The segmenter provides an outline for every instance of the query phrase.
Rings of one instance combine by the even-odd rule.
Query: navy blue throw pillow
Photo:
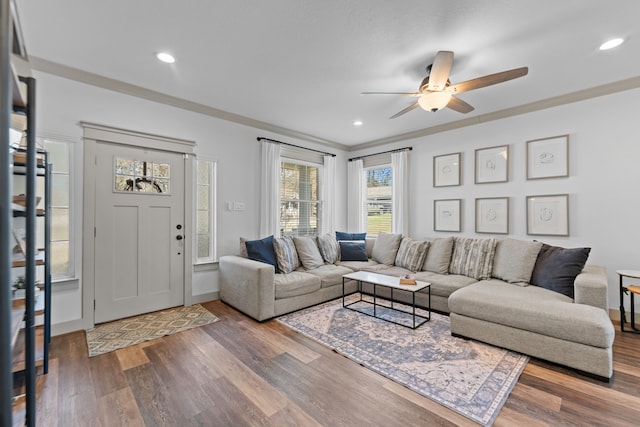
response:
[[[342,232],[336,231],[336,240],[339,241],[348,241],[365,240],[366,238],[366,232],[364,233],[352,233]]]
[[[279,272],[278,266],[273,244],[273,235],[262,239],[250,241],[246,241],[247,256],[250,259],[268,264],[274,266],[275,274]]]
[[[341,252],[341,261],[368,261],[365,243],[364,241],[339,241]]]
[[[538,256],[530,281],[530,283],[568,296],[574,299],[574,284],[576,276],[581,273],[585,265],[590,252],[590,248],[572,248],[570,249],[543,244]]]

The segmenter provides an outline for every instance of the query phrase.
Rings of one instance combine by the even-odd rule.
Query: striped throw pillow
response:
[[[340,260],[340,247],[337,241],[332,234],[328,233],[321,236],[317,236],[317,241],[318,247],[323,258],[327,263],[334,264]]]
[[[395,265],[401,267],[408,269],[415,272],[420,270],[423,264],[427,254],[427,250],[429,246],[429,241],[417,241],[405,236],[402,240],[395,259]]]
[[[449,269],[449,273],[463,275],[480,280],[490,279],[491,276],[497,241],[495,238],[487,239],[480,239],[456,237],[454,240],[454,246],[452,258]]]
[[[292,238],[288,236],[281,238],[275,238],[273,244],[279,269],[281,273],[289,273],[299,268],[300,264],[296,249]]]

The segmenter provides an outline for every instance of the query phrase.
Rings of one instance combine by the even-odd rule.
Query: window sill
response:
[[[216,261],[210,261],[212,262],[207,262],[203,263],[193,264],[193,271],[196,272],[207,271],[211,271],[218,270],[218,264],[220,264]]]

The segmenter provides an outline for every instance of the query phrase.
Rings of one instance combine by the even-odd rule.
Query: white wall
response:
[[[609,282],[609,308],[619,307],[618,278],[615,272],[619,269],[640,269],[640,123],[637,105],[640,90],[636,89],[550,109],[366,150],[354,154],[363,154],[407,146],[414,146],[410,155],[411,169],[411,236],[418,238],[450,234],[433,232],[433,199],[463,198],[463,231],[458,235],[467,236],[491,237],[485,234],[475,234],[475,198],[488,197],[510,197],[510,237],[539,240],[550,244],[568,247],[592,247],[589,262],[607,267]],[[559,194],[567,192],[570,196],[570,237],[526,236],[526,195]],[[570,177],[530,181],[526,181],[526,140],[570,134]],[[474,149],[508,144],[510,152],[509,183],[474,184]],[[433,188],[433,156],[462,151],[462,186]],[[429,113],[423,113],[427,122]]]
[[[109,126],[196,141],[196,153],[218,161],[218,208],[217,213],[218,235],[218,255],[234,254],[239,252],[239,236],[258,239],[259,222],[259,196],[260,146],[255,137],[262,136],[337,154],[338,165],[346,165],[346,154],[341,151],[248,127],[79,83],[36,71],[34,75],[37,81],[37,135],[77,142],[76,158],[82,163],[82,131],[79,121],[92,122]],[[77,329],[82,323],[82,280],[61,286],[54,286],[52,316],[55,332]],[[195,300],[201,300],[219,291],[217,269],[194,272],[192,288]],[[337,185],[336,222],[340,230],[346,226],[346,190]],[[77,226],[82,222],[82,186],[78,184],[76,188]],[[246,211],[230,211],[225,208],[227,201],[239,201],[245,203]],[[346,182],[346,167],[338,167],[337,183]],[[76,267],[80,276],[81,259]]]

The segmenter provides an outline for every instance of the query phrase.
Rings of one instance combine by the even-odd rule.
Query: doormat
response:
[[[342,308],[342,299],[332,301],[280,317],[278,321],[304,335],[316,340],[352,360],[484,426],[490,426],[494,421],[528,361],[527,356],[479,342],[451,336],[449,317],[435,313],[431,313],[431,320],[415,330],[347,309]],[[404,315],[378,306],[376,315],[391,318]],[[362,303],[361,310],[371,309],[369,304]],[[357,299],[355,294],[348,297],[347,303]],[[419,310],[417,314],[425,314]]]
[[[200,305],[196,304],[191,306],[185,306],[119,320],[99,325],[92,329],[86,331],[86,337],[89,355],[91,357],[99,355],[154,339],[169,335],[186,330],[206,325],[218,321],[217,317]]]

